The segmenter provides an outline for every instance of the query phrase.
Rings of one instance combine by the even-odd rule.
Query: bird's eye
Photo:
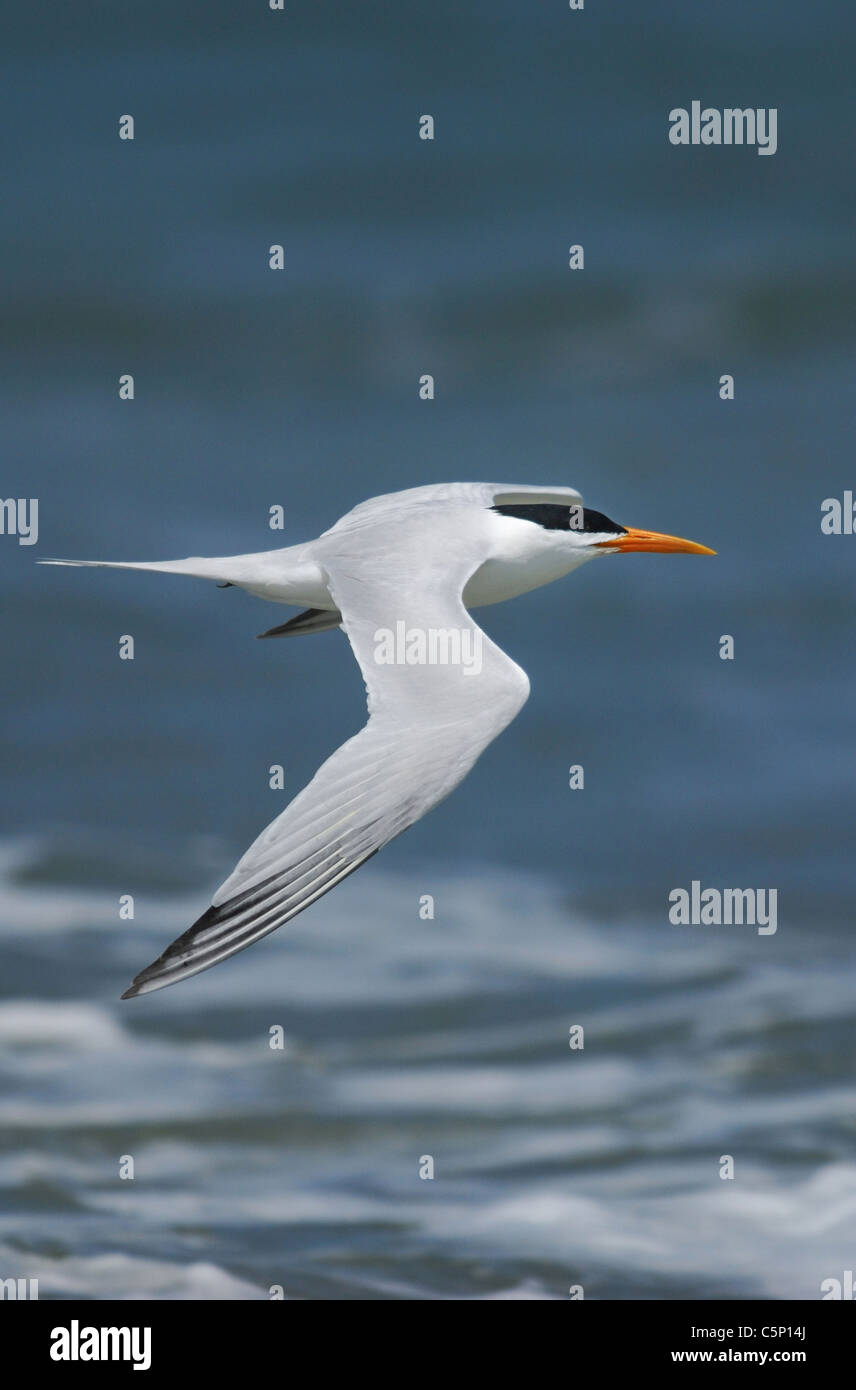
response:
[[[602,513],[587,507],[584,511],[584,524],[582,528],[585,532],[598,533],[611,533],[620,534],[626,531],[624,527],[616,523]]]

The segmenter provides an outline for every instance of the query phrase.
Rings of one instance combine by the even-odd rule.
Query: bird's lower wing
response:
[[[123,998],[158,989],[200,972],[248,946],[291,919],[343,879],[432,805],[421,784],[431,749],[415,745],[403,730],[381,728],[378,721],[371,721],[361,732],[342,746],[324,763],[310,783],[260,835],[215,897],[211,907],[151,965],[137,976]]]
[[[132,982],[123,999],[159,989],[213,966],[283,925],[342,880],[453,790],[489,743],[516,714],[529,692],[526,675],[483,634],[463,607],[460,595],[480,556],[445,558],[442,591],[425,587],[425,553],[418,560],[407,554],[407,574],[402,572],[403,557],[386,553],[379,577],[365,574],[365,533],[359,551],[351,556],[338,545],[324,560],[332,592],[368,688],[370,719],[362,731],[339,748],[322,766],[309,784],[260,835],[216,894],[208,911]],[[406,632],[447,633],[445,653],[469,658],[469,662],[407,662]],[[440,557],[433,557],[435,578]]]

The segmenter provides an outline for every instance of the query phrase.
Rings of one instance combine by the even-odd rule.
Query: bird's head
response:
[[[621,552],[681,553],[711,555],[717,553],[708,547],[692,541],[670,535],[621,525],[598,511],[583,506],[581,502],[566,504],[544,503],[515,503],[494,505],[493,511],[535,524],[548,534],[544,536],[578,563],[598,555]]]

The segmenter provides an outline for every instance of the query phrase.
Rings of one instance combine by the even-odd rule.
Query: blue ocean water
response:
[[[39,497],[39,544],[0,537],[4,710],[0,804],[0,1276],[39,1277],[41,1297],[266,1297],[271,1284],[298,1298],[560,1298],[581,1282],[588,1298],[818,1297],[821,1281],[852,1267],[856,1218],[853,896],[853,537],[821,534],[821,501],[852,486],[856,282],[849,122],[854,15],[834,3],[564,8],[492,3],[269,9],[216,2],[125,11],[93,2],[43,19],[16,5],[1,59],[0,103],[9,163],[1,212],[3,497]],[[289,611],[188,579],[38,568],[43,556],[151,559],[248,551],[312,537],[360,500],[385,491],[455,478],[570,484],[617,521],[693,537],[716,548],[717,559],[623,556],[479,616],[533,681],[529,704],[450,800],[283,932],[187,985],[122,1006],[117,997],[134,973],[197,917],[242,850],[284,802],[267,784],[270,764],[284,764],[289,796],[363,719],[363,683],[341,632],[279,644],[253,638]],[[693,101],[778,108],[779,150],[671,148],[667,114]],[[778,931],[670,925],[667,894],[691,883],[777,889]],[[585,244],[585,272],[567,270],[569,244]],[[421,113],[435,114],[434,143],[416,137]],[[117,399],[121,373],[135,374],[134,403]],[[268,270],[270,244],[285,245],[286,271]],[[133,664],[115,655],[123,632],[137,641]],[[135,114],[135,142],[116,138],[124,112]],[[422,373],[436,376],[436,400],[418,400]],[[134,922],[117,917],[122,893],[136,896]],[[568,766],[581,763],[586,790],[568,790]],[[735,400],[718,399],[721,374],[735,375]],[[273,504],[285,507],[285,533],[267,527]],[[735,660],[719,660],[721,635],[734,636]],[[135,1158],[134,1182],[118,1178],[122,1155]],[[435,896],[435,920],[418,917],[424,893]],[[585,1027],[585,1050],[567,1046],[574,1024]]]

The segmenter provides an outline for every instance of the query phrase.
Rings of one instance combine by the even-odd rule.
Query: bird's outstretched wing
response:
[[[216,894],[204,915],[134,980],[123,999],[165,987],[213,966],[283,925],[343,879],[455,789],[483,751],[519,711],[530,690],[525,673],[477,628],[460,598],[468,578],[484,559],[490,541],[480,506],[427,505],[414,514],[412,509],[319,538],[316,558],[323,567],[366,684],[370,719],[361,732],[341,746],[320,768],[310,783],[260,835]]]

